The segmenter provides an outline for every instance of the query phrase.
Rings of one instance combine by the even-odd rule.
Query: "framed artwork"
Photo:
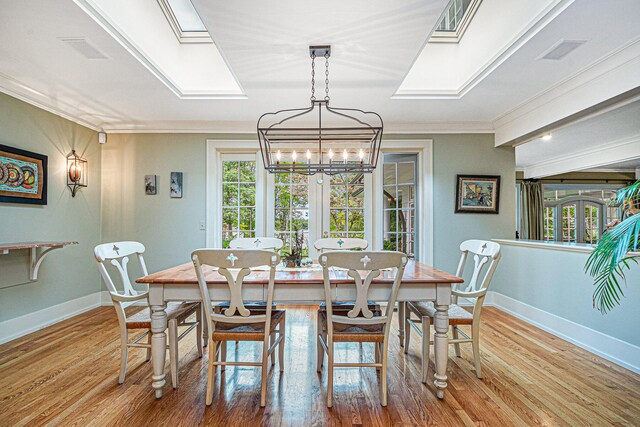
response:
[[[171,172],[170,177],[170,198],[182,198],[183,186],[183,172]]]
[[[3,145],[0,145],[0,202],[9,203],[19,203],[47,205],[47,170],[48,156]]]
[[[486,175],[457,175],[455,213],[475,213],[498,214],[499,210],[500,176]]]
[[[145,194],[150,195],[156,195],[157,193],[157,175],[145,175]]]

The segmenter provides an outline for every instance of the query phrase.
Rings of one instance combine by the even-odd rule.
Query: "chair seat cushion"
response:
[[[244,323],[232,323],[233,317],[231,317],[229,322],[223,322],[219,321],[215,322],[215,331],[212,336],[214,341],[263,341],[265,332],[265,322],[260,322],[248,324]],[[271,317],[270,333],[272,333],[285,317],[285,310],[272,310]],[[264,312],[254,311],[250,310],[252,315],[259,314],[264,314]]]
[[[333,338],[334,342],[382,342],[384,339],[384,324],[362,325],[356,325],[333,322]],[[327,318],[327,312],[321,309],[318,313],[322,332],[326,331],[328,323]],[[374,311],[374,317],[378,317],[383,314],[379,311]]]
[[[200,302],[194,302],[186,303],[184,302],[168,302],[167,304],[166,311],[168,320],[176,319],[179,323],[183,321],[198,310],[200,309]],[[127,318],[126,325],[127,329],[151,329],[151,311],[149,307],[146,308],[138,312]]]
[[[473,314],[458,305],[453,304],[449,306],[448,314],[449,318],[449,324],[453,325],[458,324],[472,324]],[[432,324],[436,312],[434,304],[431,300],[426,302],[422,301],[420,302],[408,302],[407,307],[418,316],[431,318],[429,319]]]

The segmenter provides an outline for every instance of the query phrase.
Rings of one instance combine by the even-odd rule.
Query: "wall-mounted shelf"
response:
[[[78,244],[78,242],[20,242],[16,243],[0,243],[0,253],[4,255],[9,253],[10,251],[26,249],[30,249],[30,281],[36,281],[38,277],[38,271],[41,264],[45,257],[55,249],[63,248],[65,246]]]

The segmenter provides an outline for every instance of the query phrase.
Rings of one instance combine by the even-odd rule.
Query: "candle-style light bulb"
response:
[[[334,154],[332,149],[329,149],[328,156],[330,160],[332,160],[334,155]]]
[[[360,161],[361,165],[363,162],[364,157],[364,153],[363,149],[360,149],[358,154]]]
[[[309,149],[307,149],[306,154],[307,161],[308,160],[312,159],[311,158],[311,153]]]
[[[343,159],[346,164],[348,157],[348,153],[346,149],[344,149],[343,152]]]
[[[295,163],[295,162],[297,158],[297,154],[295,150],[292,153],[292,159],[294,163]]]
[[[277,162],[280,163],[282,156],[281,152],[279,149],[276,154]]]

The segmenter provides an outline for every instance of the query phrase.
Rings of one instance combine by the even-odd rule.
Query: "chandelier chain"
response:
[[[312,57],[311,72],[311,98],[310,98],[312,102],[316,100],[315,95],[315,60],[316,56],[314,51],[311,56]]]
[[[330,97],[329,96],[329,54],[328,52],[324,54],[325,60],[325,101],[329,101]]]

